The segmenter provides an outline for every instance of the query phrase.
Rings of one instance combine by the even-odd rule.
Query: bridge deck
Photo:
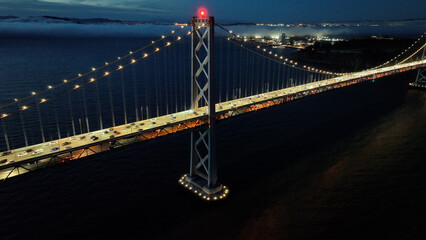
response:
[[[8,162],[0,164],[0,179],[4,179],[10,176],[14,176],[31,170],[32,166],[31,162],[36,162],[37,166],[42,163],[48,163],[52,157],[70,155],[69,159],[79,158],[88,147],[94,147],[84,154],[90,155],[107,150],[110,143],[115,140],[126,139],[145,133],[151,133],[171,126],[173,132],[173,126],[174,126],[203,119],[207,112],[207,107],[202,107],[196,110],[188,110],[131,123],[69,137],[16,149],[12,150],[11,154],[1,157],[0,159],[8,159]],[[216,104],[216,111],[218,115],[218,119],[225,117],[233,116],[232,111],[246,107],[252,107],[272,100],[281,99],[316,90],[321,89],[354,80],[366,78],[378,78],[390,73],[406,71],[426,66],[426,60],[420,61],[360,72],[330,79],[306,84],[242,98]],[[16,167],[22,167],[21,172],[17,171],[11,174]],[[196,123],[185,127],[186,129],[198,126]],[[92,140],[95,135],[98,139]],[[205,122],[200,121],[200,124],[205,124]],[[31,152],[25,151],[32,148]],[[28,164],[28,166],[23,167],[23,164]],[[239,114],[248,111],[244,111],[236,114]],[[167,131],[162,135],[167,135]],[[177,129],[176,132],[181,130]]]

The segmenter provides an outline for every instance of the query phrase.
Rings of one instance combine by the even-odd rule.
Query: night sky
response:
[[[375,20],[397,20],[415,18],[425,18],[424,10],[426,6],[426,0],[361,0],[353,1],[331,0],[269,0],[265,1],[255,0],[206,0],[202,1],[188,0],[71,0],[0,0],[0,15],[33,16],[51,15],[55,16],[85,18],[103,17],[112,19],[131,20],[187,21],[191,16],[195,15],[197,7],[204,6],[209,10],[209,14],[214,16],[222,21],[269,22],[309,22]]]

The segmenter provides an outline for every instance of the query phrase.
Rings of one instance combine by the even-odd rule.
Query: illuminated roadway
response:
[[[109,142],[118,139],[124,140],[142,133],[151,133],[156,130],[170,126],[175,126],[182,123],[206,118],[207,112],[207,107],[202,107],[196,110],[188,110],[171,114],[118,126],[64,138],[56,140],[11,150],[11,154],[0,157],[0,160],[7,159],[7,163],[0,163],[0,179],[5,179],[8,175],[12,176],[20,174],[17,170],[12,175],[13,166],[23,165],[19,162],[25,162],[25,169],[31,169],[34,164],[30,164],[31,159],[37,160],[37,165],[47,163],[52,156],[57,155],[67,155],[69,160],[81,157],[86,146],[90,146],[90,151],[84,152],[84,155],[90,155],[107,150]],[[378,78],[382,74],[389,73],[393,74],[393,71],[407,71],[412,69],[426,66],[426,60],[416,61],[416,62],[400,64],[393,66],[359,72],[329,79],[306,84],[242,98],[216,104],[216,112],[218,116],[232,117],[234,115],[228,113],[233,110],[245,107],[252,107],[276,99],[280,99],[297,94],[342,83],[363,78],[370,77]],[[28,172],[21,169],[21,173]],[[98,139],[92,140],[95,135]],[[64,145],[67,141],[71,144]],[[25,151],[32,148],[31,152]]]

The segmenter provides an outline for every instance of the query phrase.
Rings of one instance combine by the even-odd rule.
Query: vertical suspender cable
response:
[[[82,82],[83,80],[81,79],[82,91],[84,107],[84,112],[86,124],[86,128],[87,132],[90,132],[88,117],[87,104],[85,91],[85,87],[83,82]],[[55,107],[56,105],[56,100],[55,102]]]
[[[218,103],[221,103],[222,101],[222,81],[223,83],[222,75],[224,66],[223,61],[223,40],[224,39],[220,38],[220,50],[219,48],[220,54],[220,59],[219,63],[222,65],[218,66],[219,68],[219,89],[218,87],[219,93],[219,99]]]
[[[95,83],[96,92],[97,102],[97,103],[99,119],[99,123],[100,129],[103,129],[103,125],[102,114],[100,103],[99,89],[99,85],[97,80]]]
[[[159,100],[158,87],[158,83],[157,78],[159,78],[157,73],[158,73],[157,69],[158,69],[157,58],[156,54],[154,52],[154,64],[155,68],[154,73],[154,80],[156,96],[156,104],[157,118],[160,114],[159,109]]]
[[[243,96],[247,97],[248,96],[249,80],[249,76],[248,72],[252,69],[249,68],[249,51],[246,51],[246,71],[243,72],[246,72],[245,77],[245,95]]]
[[[26,132],[25,127],[23,116],[22,111],[20,111],[21,124],[23,132],[25,143],[26,146],[28,146],[28,141]]]
[[[168,68],[166,52],[167,50],[167,48],[164,48],[163,51],[163,58],[164,64],[161,66],[164,66],[164,89],[159,88],[166,93],[165,95],[166,111],[167,116],[169,113],[169,107],[168,90],[168,80],[169,82],[168,72],[170,72]],[[160,76],[160,80],[161,82],[161,78]]]
[[[43,128],[43,124],[40,111],[40,107],[38,103],[37,105],[38,119],[39,119],[40,129],[42,140],[43,144],[45,142],[45,138]]]
[[[68,92],[68,101],[70,114],[72,127],[73,132],[73,136],[76,135],[75,125],[73,115],[72,106],[70,92]]]
[[[112,122],[114,128],[116,126],[115,119],[114,108],[112,92],[111,85],[111,79],[109,75],[107,76],[109,92],[110,106],[111,108]]]
[[[4,119],[0,119],[2,120],[2,124],[4,135],[4,137],[6,145],[8,151],[10,151],[10,147],[7,131],[4,123]]]
[[[145,59],[143,59],[143,72],[144,78],[143,83],[144,81],[145,99],[146,115],[146,119],[149,119],[149,95],[150,91],[148,91],[149,82],[148,81],[150,80],[148,72],[147,64]]]
[[[133,83],[134,95],[135,113],[136,122],[137,121],[139,121],[139,108],[138,97],[139,99],[138,93],[138,89],[136,79],[135,64],[136,63],[132,64],[132,77]]]
[[[126,103],[125,90],[124,81],[123,70],[120,70],[121,83],[122,93],[123,110],[124,116],[124,124],[127,124],[127,118]]]
[[[250,81],[251,93],[250,95],[253,95],[254,93],[254,82],[256,78],[255,77],[255,66],[256,68],[255,61],[255,54],[252,54],[252,61],[251,70],[252,72]]]
[[[60,129],[59,124],[57,110],[57,101],[56,99],[52,101],[54,101],[54,112],[55,116],[56,126],[58,137],[58,139],[61,139]]]
[[[173,64],[174,68],[174,75],[173,82],[171,82],[171,84],[173,83],[174,84],[175,94],[175,112],[178,112],[178,87],[179,89],[178,81],[177,64],[178,64],[177,60],[177,56],[176,49],[178,47],[177,44],[174,47],[173,45],[173,50],[174,60]],[[181,64],[183,63],[181,62],[180,62]]]

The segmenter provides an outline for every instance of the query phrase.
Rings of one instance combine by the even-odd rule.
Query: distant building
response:
[[[286,35],[287,34],[283,33],[281,35],[281,43],[284,44],[286,43]]]

